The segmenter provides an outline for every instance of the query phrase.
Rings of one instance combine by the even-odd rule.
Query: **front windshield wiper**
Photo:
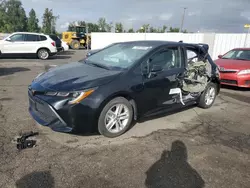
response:
[[[93,65],[97,67],[103,68],[104,69],[108,70],[110,69],[106,66],[101,64],[95,63],[89,63],[89,65]]]

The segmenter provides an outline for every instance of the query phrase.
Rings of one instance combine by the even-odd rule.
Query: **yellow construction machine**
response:
[[[70,29],[72,31],[63,32],[62,35],[62,41],[66,42],[69,46],[71,49],[75,49],[76,50],[82,48],[86,48],[91,49],[91,35],[87,33],[86,32],[86,27],[84,26],[75,26]]]

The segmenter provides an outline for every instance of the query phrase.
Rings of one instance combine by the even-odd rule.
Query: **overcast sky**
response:
[[[250,23],[250,0],[21,0],[26,11],[30,11],[31,8],[34,8],[40,20],[45,8],[52,8],[55,14],[60,16],[60,18],[57,22],[57,28],[60,32],[66,29],[69,22],[79,20],[83,20],[89,22],[97,22],[99,17],[105,17],[108,22],[122,22],[127,30],[131,27],[138,29],[142,24],[146,24],[148,23],[156,27],[161,26],[164,24],[169,27],[180,27],[184,7],[187,7],[184,23],[184,28],[189,31],[198,32],[196,31],[205,32],[248,32],[244,28],[244,24]]]

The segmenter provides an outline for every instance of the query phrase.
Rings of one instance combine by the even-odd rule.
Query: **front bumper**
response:
[[[235,73],[220,73],[221,83],[223,85],[227,85],[239,87],[250,88],[250,76],[249,74],[243,75],[238,75]]]
[[[55,101],[54,97],[50,97],[41,95],[37,95],[33,96],[30,90],[28,91],[29,101],[29,112],[35,121],[41,125],[50,127],[53,131],[62,132],[68,133],[73,131],[78,133],[83,132],[90,132],[95,131],[95,110],[91,109],[89,105],[83,105],[80,103],[76,105],[70,105],[64,104],[63,100]]]
[[[40,99],[40,98],[33,96],[32,97],[29,93],[29,112],[35,121],[41,125],[45,126],[49,126],[52,130],[60,132],[72,132],[73,128],[67,125],[67,124],[60,116],[56,111],[53,106],[52,106],[43,100]]]

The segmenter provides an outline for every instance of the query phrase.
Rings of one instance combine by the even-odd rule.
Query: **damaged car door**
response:
[[[144,91],[143,100],[147,102],[147,108],[144,108],[145,115],[153,113],[164,108],[174,107],[172,105],[176,104],[180,94],[182,93],[179,86],[180,80],[183,77],[185,69],[184,68],[184,58],[182,49],[178,46],[167,46],[162,48],[152,55],[148,60],[143,63],[141,68],[144,76],[143,79]]]

